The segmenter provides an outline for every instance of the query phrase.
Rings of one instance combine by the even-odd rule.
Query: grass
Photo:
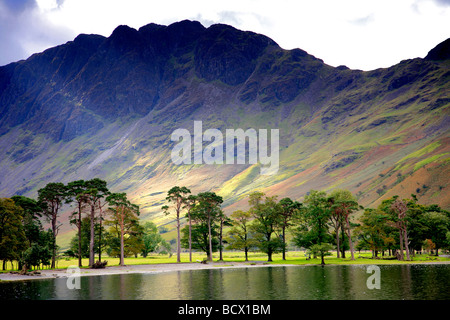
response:
[[[397,163],[401,163],[408,159],[413,158],[417,158],[425,155],[433,151],[438,147],[440,146],[440,142],[438,141],[436,141],[418,150],[413,152],[406,156],[401,159],[402,160],[397,161]]]
[[[431,157],[425,159],[417,163],[414,167],[414,171],[415,171],[430,163],[435,161],[441,157],[448,154],[449,153],[441,153],[443,154],[438,154]]]
[[[329,265],[372,264],[397,264],[420,263],[433,261],[438,262],[449,262],[450,258],[437,257],[425,254],[415,256],[412,261],[403,261],[383,259],[371,259],[371,252],[355,252],[355,260],[350,260],[350,252],[346,252],[346,258],[337,258],[334,251],[331,256],[325,257],[325,264]],[[271,264],[302,265],[320,265],[321,261],[320,258],[307,260],[304,251],[291,251],[286,253],[286,258],[283,262],[281,252],[272,256],[273,262],[267,262],[267,255],[260,252],[253,252],[249,253],[249,264],[255,262]],[[167,255],[158,255],[156,254],[145,257],[131,257],[125,258],[125,265],[142,265],[155,264],[176,263],[176,254],[170,257]],[[244,252],[223,252],[223,263],[245,262]],[[78,266],[78,260],[74,258],[62,258],[57,261],[57,269],[64,269],[70,266]],[[108,266],[119,266],[119,258],[109,257],[102,257],[102,260],[108,260]],[[192,260],[195,263],[201,261],[207,257],[204,253],[194,252]],[[189,254],[184,251],[181,255],[181,263],[189,263]],[[17,264],[14,262],[14,268],[11,267],[11,263],[7,263],[7,270],[1,272],[17,271]],[[213,261],[217,262],[219,258],[219,253],[213,253]],[[82,259],[83,268],[87,268],[88,263],[88,259]]]

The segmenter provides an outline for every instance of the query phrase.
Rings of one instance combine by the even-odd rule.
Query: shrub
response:
[[[107,261],[99,261],[95,262],[92,266],[92,268],[96,269],[105,268],[107,264]]]

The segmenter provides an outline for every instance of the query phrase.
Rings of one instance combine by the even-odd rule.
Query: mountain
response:
[[[247,205],[245,195],[255,189],[300,200],[311,189],[330,190],[340,188],[350,189],[364,206],[374,206],[382,200],[395,194],[406,196],[415,193],[421,203],[436,203],[450,210],[449,177],[450,38],[438,45],[424,58],[405,60],[391,67],[369,71],[352,70],[344,66],[334,67],[300,49],[284,50],[266,36],[238,30],[228,25],[218,24],[206,28],[196,21],[183,21],[166,26],[150,24],[137,29],[119,25],[109,37],[82,34],[69,42],[0,68],[0,195],[5,196],[21,194],[33,197],[39,188],[52,181],[68,181],[98,177],[106,180],[112,191],[126,191],[141,208],[143,219],[152,219],[159,224],[171,222],[159,211],[168,189],[175,185],[186,185],[194,192],[213,190],[224,197],[226,213]],[[279,129],[279,169],[275,175],[260,175],[260,164],[211,165],[205,164],[175,165],[171,160],[171,151],[176,143],[170,139],[173,131],[182,127],[193,133],[194,121],[202,121],[203,129],[217,129],[224,134],[227,129]]]

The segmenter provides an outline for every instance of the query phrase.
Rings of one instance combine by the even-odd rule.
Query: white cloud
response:
[[[336,1],[332,0],[301,1],[295,0],[242,0],[216,1],[203,0],[179,1],[174,0],[158,1],[130,0],[124,1],[110,0],[36,0],[37,5],[15,16],[13,37],[8,37],[13,47],[15,42],[29,54],[71,40],[79,33],[95,33],[107,36],[121,23],[137,28],[152,22],[166,25],[184,19],[198,20],[206,26],[216,23],[228,23],[239,29],[252,31],[264,34],[270,37],[285,49],[300,48],[305,50],[333,66],[344,64],[352,68],[357,68],[365,70],[390,66],[404,59],[425,56],[429,50],[449,36],[450,24],[450,6],[446,0],[375,0],[371,1],[351,0]],[[0,13],[4,11],[0,4]]]
[[[43,4],[45,3],[36,3],[32,0],[16,1],[8,1],[0,2],[0,65],[26,58],[33,53],[41,51],[49,47],[63,43],[69,40],[75,33],[63,25],[53,24],[50,20],[46,19],[47,10],[51,10],[46,2],[44,7],[40,7],[36,4]]]

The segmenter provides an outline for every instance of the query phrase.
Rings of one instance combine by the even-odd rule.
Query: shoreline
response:
[[[108,266],[99,269],[85,268],[80,269],[80,276],[93,276],[112,275],[136,273],[153,274],[168,272],[200,270],[219,268],[231,268],[264,267],[289,266],[294,266],[294,264],[269,264],[265,262],[258,261],[238,262],[225,262],[214,262],[206,264],[190,262],[182,263],[172,263],[150,264],[135,265],[115,266]],[[66,278],[74,274],[68,271],[68,267],[61,269],[35,270],[41,273],[39,274],[33,274],[21,275],[17,273],[0,273],[0,282],[46,279]]]
[[[219,268],[247,268],[293,266],[301,267],[308,266],[320,266],[320,264],[270,264],[266,262],[258,261],[236,262],[215,262],[204,264],[196,262],[176,263],[146,264],[139,265],[109,266],[101,269],[81,268],[79,276],[91,276],[114,275],[135,273],[154,274],[169,272],[201,270]],[[20,281],[46,279],[67,278],[74,275],[72,272],[68,272],[68,267],[61,269],[36,270],[41,274],[33,274],[21,275],[17,273],[0,273],[0,282]],[[450,261],[428,261],[426,262],[416,262],[410,264],[450,264]],[[347,265],[361,266],[370,264],[349,264]],[[343,265],[330,263],[324,266],[328,266]],[[391,265],[388,262],[381,265]],[[397,265],[397,263],[392,263],[392,265]],[[372,264],[377,266],[377,263]]]

